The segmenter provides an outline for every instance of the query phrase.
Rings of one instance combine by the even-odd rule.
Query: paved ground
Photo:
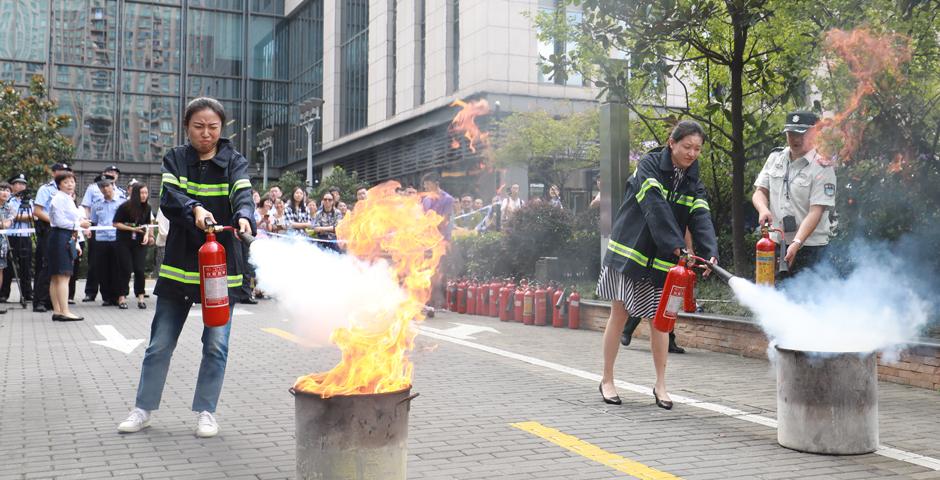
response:
[[[880,421],[882,454],[837,457],[797,453],[777,446],[774,427],[775,382],[768,362],[702,351],[670,356],[669,377],[674,400],[686,399],[669,412],[656,408],[646,390],[654,380],[647,342],[622,350],[617,369],[623,406],[607,406],[600,401],[595,374],[600,373],[599,333],[535,327],[443,313],[425,323],[415,354],[415,390],[421,394],[411,405],[408,474],[412,479],[603,479],[607,478],[772,479],[801,478],[940,478],[940,404],[937,392],[890,384],[880,384]],[[171,369],[161,409],[154,414],[153,427],[134,435],[119,435],[114,428],[132,406],[145,344],[127,354],[98,344],[109,324],[127,339],[148,339],[152,312],[78,305],[75,311],[86,316],[86,322],[53,323],[48,315],[13,309],[0,319],[0,479],[67,478],[194,478],[295,478],[293,399],[287,390],[298,375],[331,368],[339,357],[332,347],[307,348],[261,329],[291,329],[271,301],[239,309],[233,328],[229,366],[218,415],[222,430],[218,438],[201,440],[192,435],[196,415],[189,411],[199,358],[199,318],[192,318],[184,330]],[[455,322],[499,331],[471,331]]]

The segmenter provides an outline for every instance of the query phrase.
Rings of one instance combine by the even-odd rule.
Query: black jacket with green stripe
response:
[[[163,159],[160,204],[161,211],[170,222],[165,251],[154,292],[158,296],[196,302],[200,301],[198,265],[198,249],[205,243],[205,233],[195,226],[193,208],[200,205],[210,211],[218,224],[237,226],[240,218],[249,220],[253,233],[256,229],[247,160],[236,151],[229,140],[224,138],[219,141],[217,155],[212,160],[200,161],[196,150],[188,144],[170,149]],[[241,287],[247,259],[243,258],[241,246],[229,231],[217,233],[217,241],[226,248],[229,294],[234,300],[242,299]]]
[[[696,254],[704,258],[718,257],[716,237],[707,200],[707,193],[699,177],[699,161],[694,162],[686,171],[675,190],[671,190],[675,179],[675,172],[669,147],[660,147],[649,152],[640,159],[636,171],[627,181],[624,200],[613,223],[611,236],[603,263],[634,279],[649,278],[655,286],[662,287],[668,270],[679,260],[673,253],[675,249],[685,249],[685,232],[687,228],[692,234]]]

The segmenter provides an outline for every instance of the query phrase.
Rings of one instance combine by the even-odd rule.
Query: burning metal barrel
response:
[[[879,441],[878,418],[878,396],[875,352],[809,352],[784,348],[776,346],[778,442],[781,446],[803,452],[838,455],[864,454],[876,451]]]
[[[301,480],[368,480],[373,479],[402,480],[406,478],[408,416],[410,409],[410,401],[419,394],[411,394],[409,388],[389,393],[335,396],[323,399],[321,395],[290,389],[295,398],[296,446],[296,479]]]

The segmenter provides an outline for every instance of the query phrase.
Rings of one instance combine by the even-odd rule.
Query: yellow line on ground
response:
[[[509,424],[512,426],[535,435],[592,460],[639,479],[648,480],[665,480],[670,479],[681,480],[681,478],[609,452],[589,443],[555,429],[543,425],[537,422],[530,421]]]
[[[319,347],[320,345],[281,329],[272,327],[267,328],[262,328],[261,330],[305,347]]]

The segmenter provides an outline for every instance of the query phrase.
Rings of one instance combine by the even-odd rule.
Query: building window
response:
[[[585,81],[581,74],[571,69],[564,71],[564,66],[555,65],[552,71],[546,73],[543,69],[546,61],[553,55],[562,55],[577,48],[577,43],[573,40],[564,41],[563,39],[547,39],[538,41],[538,54],[540,58],[538,76],[539,82],[573,86],[585,86]],[[571,28],[577,26],[583,21],[583,12],[579,10],[566,10],[555,0],[540,0],[539,14],[544,15],[562,16]]]
[[[210,75],[229,76],[240,76],[242,72],[244,31],[242,23],[244,18],[238,14],[198,10],[193,9],[188,12],[187,32],[187,66],[190,72]]]
[[[450,28],[449,43],[447,50],[448,60],[448,80],[447,90],[450,95],[459,89],[460,41],[460,30],[459,26],[460,16],[459,14],[460,4],[459,0],[451,0],[449,7],[448,16]]]
[[[4,65],[9,60],[15,60],[31,62],[46,62],[48,58],[48,21],[49,1],[21,0],[7,0],[0,3],[0,59]]]
[[[340,51],[341,57],[341,135],[345,135],[363,128],[367,125],[368,99],[368,38],[369,4],[368,0],[344,0],[342,12],[342,30]]]
[[[426,50],[426,0],[416,0],[415,16],[416,33],[415,84],[416,100],[415,107],[425,103]]]
[[[54,3],[54,15],[53,58],[58,63],[88,66],[115,67],[117,28],[117,0],[61,0]]]

